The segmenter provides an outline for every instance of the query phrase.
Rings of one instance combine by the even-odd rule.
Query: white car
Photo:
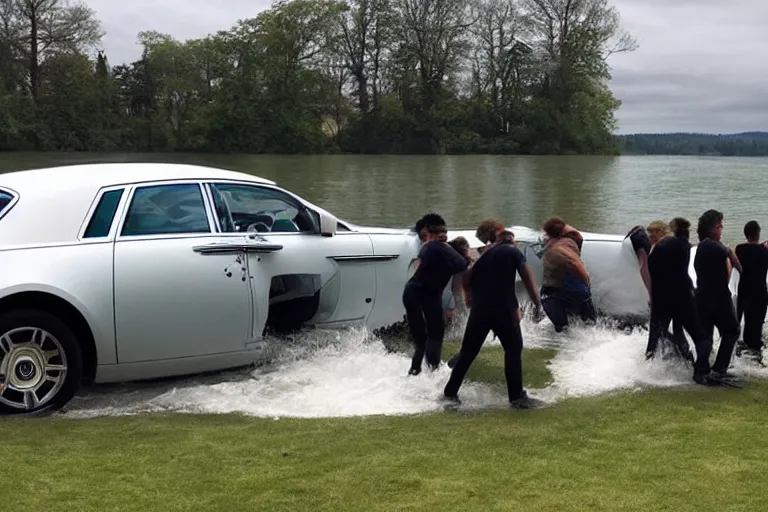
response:
[[[362,227],[347,223],[268,180],[241,173],[189,165],[128,163],[81,165],[0,174],[0,414],[54,410],[69,402],[82,383],[127,381],[188,374],[244,366],[258,360],[265,348],[265,332],[309,326],[332,328],[362,324],[373,330],[403,321],[402,290],[421,245],[413,230]],[[632,248],[620,236],[584,234],[583,256],[593,278],[597,306],[611,314],[647,307]],[[513,226],[521,247],[541,280],[540,232]],[[449,232],[450,238],[462,234],[477,248],[474,230]],[[524,300],[525,290],[519,282],[518,293]]]

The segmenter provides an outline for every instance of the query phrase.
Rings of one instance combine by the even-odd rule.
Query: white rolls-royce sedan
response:
[[[67,166],[1,174],[0,182],[0,414],[52,411],[67,403],[83,383],[127,381],[188,374],[243,366],[257,361],[264,352],[266,332],[310,326],[332,328],[361,324],[372,330],[403,321],[402,290],[421,244],[413,230],[361,227],[348,223],[268,180],[241,173],[198,166],[148,163],[123,163]],[[647,301],[631,246],[621,236],[584,234],[583,256],[592,277],[597,307],[610,314],[644,309]],[[513,226],[518,241],[541,280],[540,232]],[[475,248],[480,245],[472,230],[451,231],[448,236],[464,235]],[[517,284],[521,300],[526,298],[522,283]]]

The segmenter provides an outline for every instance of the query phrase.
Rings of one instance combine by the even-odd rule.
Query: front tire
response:
[[[80,347],[72,330],[59,318],[47,312],[29,309],[9,311],[0,315],[0,415],[38,414],[52,412],[59,409],[70,401],[78,389],[82,379],[83,365]]]

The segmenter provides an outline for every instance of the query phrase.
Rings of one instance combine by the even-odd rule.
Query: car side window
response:
[[[233,225],[219,214],[223,231],[287,233],[293,232],[314,233],[319,232],[319,227],[315,219],[301,203],[289,195],[274,189],[256,186],[233,184],[215,183],[210,185],[214,191],[213,195],[216,211],[221,212],[229,211]]]
[[[210,229],[200,186],[192,183],[143,186],[135,190],[121,233],[122,236],[209,233]]]
[[[106,237],[109,233],[115,215],[123,193],[124,189],[108,190],[102,194],[84,233],[84,238]]]
[[[5,190],[0,190],[0,211],[4,210],[13,200],[14,196],[8,192],[4,191]]]

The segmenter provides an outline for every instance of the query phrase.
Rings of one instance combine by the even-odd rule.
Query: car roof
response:
[[[80,228],[99,190],[106,187],[161,181],[190,180],[228,180],[273,185],[277,184],[272,181],[240,172],[195,165],[155,163],[106,163],[76,165],[20,171],[0,174],[0,189],[8,189],[18,194],[18,201],[0,220],[0,248],[76,242]]]
[[[152,181],[190,179],[218,179],[237,180],[274,185],[276,183],[266,179],[240,172],[196,165],[164,163],[97,163],[93,164],[70,165],[13,172],[0,175],[0,185],[11,188],[22,194],[27,188],[34,187],[35,193],[41,192],[41,188],[51,190],[71,189],[80,187],[89,188],[99,188],[111,186]]]

